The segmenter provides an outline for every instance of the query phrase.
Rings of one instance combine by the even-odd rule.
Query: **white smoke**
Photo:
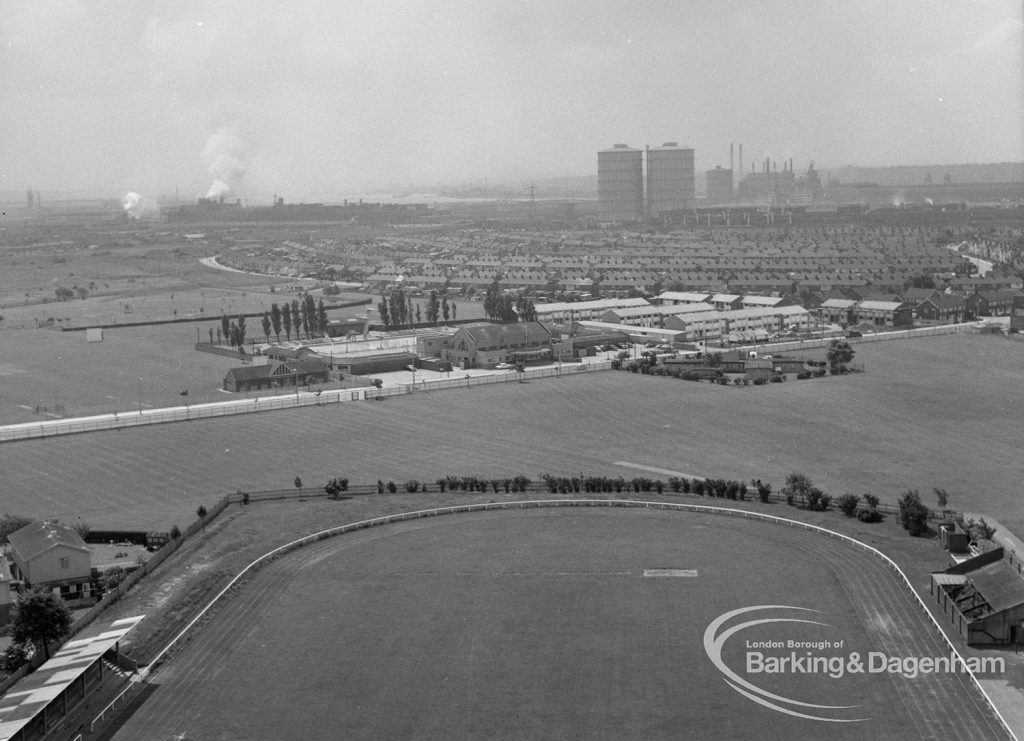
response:
[[[159,211],[159,205],[148,199],[143,198],[138,192],[130,191],[122,197],[122,207],[125,214],[132,219],[141,219],[145,213],[155,213]]]
[[[205,198],[220,198],[231,192],[238,190],[249,168],[251,158],[249,150],[234,127],[225,126],[220,128],[210,136],[202,151],[201,156],[214,180]]]

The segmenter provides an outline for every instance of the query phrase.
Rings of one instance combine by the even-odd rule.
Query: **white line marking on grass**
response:
[[[33,410],[33,407],[26,405],[21,404],[17,404],[18,407],[27,410]]]
[[[644,577],[697,577],[699,572],[695,569],[646,569],[642,572]]]
[[[682,477],[690,479],[699,479],[703,480],[704,477],[688,473],[681,472],[637,464],[629,462],[621,462],[614,462],[614,465],[652,472],[672,476]]]

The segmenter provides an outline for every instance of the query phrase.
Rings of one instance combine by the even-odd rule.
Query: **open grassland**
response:
[[[744,668],[744,640],[844,640],[845,650],[919,656],[943,655],[944,647],[886,567],[862,551],[839,546],[833,541],[786,528],[707,515],[646,510],[572,510],[475,513],[407,522],[361,531],[318,543],[273,562],[250,578],[155,676],[153,688],[121,718],[114,739],[189,737],[244,738],[586,738],[590,739],[757,738],[904,739],[943,735],[995,739],[996,725],[960,675],[934,675],[748,675]],[[825,626],[760,625],[732,638],[722,654],[729,666],[762,687],[799,701],[859,707],[827,714],[862,721],[836,724],[794,718],[757,705],[729,688],[702,649],[703,629],[724,611],[759,604],[814,606]],[[696,575],[683,578],[644,578],[644,569],[695,569]],[[722,557],[722,543],[742,541],[744,558]]]
[[[992,337],[965,335],[857,345],[858,358],[868,369],[864,374],[743,388],[724,387],[618,372],[600,372],[579,377],[430,393],[366,402],[0,445],[4,477],[3,510],[29,515],[85,518],[96,527],[161,527],[190,519],[196,507],[231,491],[287,488],[298,475],[310,488],[339,475],[356,482],[416,479],[431,482],[444,475],[587,474],[631,477],[654,474],[621,463],[698,475],[745,479],[757,477],[781,486],[787,473],[800,469],[831,494],[873,492],[892,502],[907,488],[918,488],[929,502],[933,485],[949,489],[954,508],[990,512],[1009,527],[1024,530],[1020,498],[1019,410],[1024,407],[1024,344]]]

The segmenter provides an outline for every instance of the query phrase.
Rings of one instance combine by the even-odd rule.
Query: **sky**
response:
[[[926,1],[922,0],[403,0],[112,1],[0,0],[0,191],[82,191],[109,196],[206,195],[218,180],[239,197],[254,199],[278,194],[294,201],[406,190],[429,192],[443,184],[526,183],[551,177],[597,174],[597,151],[621,142],[638,147],[672,141],[694,148],[697,171],[729,165],[729,145],[743,143],[745,162],[793,159],[796,167],[917,165],[1024,161],[1024,7],[1021,0]]]

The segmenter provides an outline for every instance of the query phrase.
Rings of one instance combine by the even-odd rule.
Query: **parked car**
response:
[[[860,338],[863,336],[861,331],[857,330],[847,330],[845,336],[848,338]]]

